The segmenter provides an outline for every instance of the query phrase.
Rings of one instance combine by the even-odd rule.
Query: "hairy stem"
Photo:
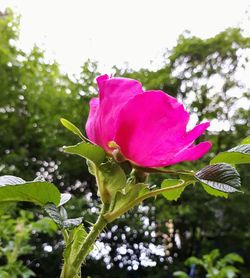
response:
[[[84,262],[87,256],[90,252],[92,247],[96,240],[107,224],[108,223],[104,217],[103,216],[105,213],[107,209],[107,205],[104,204],[99,216],[96,222],[93,226],[91,230],[87,236],[81,248],[81,249],[76,257],[76,259],[74,263],[73,264],[73,268],[79,271],[83,262]]]

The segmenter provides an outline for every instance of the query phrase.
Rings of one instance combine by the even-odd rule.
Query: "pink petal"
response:
[[[117,129],[114,141],[119,145],[124,156],[129,160],[140,166],[149,167],[157,167],[166,166],[172,164],[175,155],[183,150],[188,148],[192,143],[194,138],[203,130],[204,131],[205,125],[195,129],[189,133],[186,132],[186,126],[189,120],[189,115],[185,110],[182,104],[178,103],[176,99],[160,91],[148,91],[133,98],[124,106],[118,116]],[[189,156],[185,156],[185,160],[189,160]],[[195,153],[197,149],[193,149]],[[190,158],[192,158],[190,153]]]
[[[89,138],[95,143],[101,146],[108,151],[108,142],[114,140],[117,117],[119,113],[122,108],[130,99],[139,94],[143,92],[141,83],[135,80],[124,78],[109,78],[108,75],[104,75],[97,78],[98,88],[99,86],[99,92],[100,102],[98,107],[95,111],[95,113],[91,113],[88,119],[86,126],[86,131]]]
[[[209,141],[205,141],[207,142],[202,142],[195,146],[190,147],[186,149],[182,150],[174,156],[173,161],[172,159],[171,164],[175,164],[184,161],[189,161],[196,160],[200,158],[206,154],[210,149],[212,145]]]
[[[99,108],[99,98],[92,98],[90,101],[89,106],[90,104],[90,109],[87,122],[86,124],[86,128],[88,137],[91,141],[96,143],[97,144],[98,139],[96,135],[96,130],[95,125],[97,124],[96,120],[97,112]]]

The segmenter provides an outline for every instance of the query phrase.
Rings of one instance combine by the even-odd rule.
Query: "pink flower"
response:
[[[93,98],[90,102],[90,111],[86,126],[86,131],[89,138],[92,142],[104,148],[107,152],[111,154],[113,150],[111,146],[118,145],[121,153],[126,159],[139,166],[146,167],[161,167],[170,165],[185,161],[189,161],[198,159],[208,152],[211,146],[210,142],[202,142],[195,146],[193,141],[198,138],[209,126],[209,122],[202,123],[198,125],[190,131],[186,132],[186,127],[189,121],[189,115],[181,103],[169,95],[159,90],[149,91],[143,91],[142,86],[138,81],[125,78],[109,78],[108,75],[102,75],[97,78],[99,90],[99,98]]]

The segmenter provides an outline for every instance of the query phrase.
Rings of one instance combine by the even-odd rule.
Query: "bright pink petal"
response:
[[[92,100],[91,98],[89,105],[90,105],[90,109],[88,119],[86,124],[86,128],[88,137],[92,142],[96,142],[97,144],[98,139],[96,135],[96,128],[94,128],[97,123],[96,121],[98,109],[99,109],[99,98],[93,98]]]
[[[199,136],[203,134],[206,129],[210,126],[210,122],[206,122],[199,124],[192,129],[192,130],[187,133],[185,140],[187,140],[191,142],[198,138]]]
[[[210,149],[212,145],[210,142],[206,141],[207,142],[202,142],[195,146],[190,147],[186,149],[182,150],[174,156],[171,162],[171,164],[175,164],[184,161],[189,161],[196,160],[200,158],[206,154]]]
[[[178,103],[176,99],[160,91],[149,91],[134,97],[124,106],[118,116],[116,135],[114,141],[119,145],[124,156],[129,160],[140,166],[149,167],[159,167],[174,164],[173,160],[176,154],[180,153],[191,146],[195,138],[199,136],[201,131],[205,128],[206,124],[202,124],[188,133],[186,131],[186,126],[189,120],[189,116],[182,104]],[[196,154],[191,155],[191,151],[189,151],[190,157],[185,154],[185,160],[191,160]],[[194,147],[193,152],[201,151]]]
[[[122,108],[130,99],[139,94],[143,92],[141,83],[135,80],[124,78],[109,78],[106,74],[97,78],[97,81],[99,89],[99,96],[100,102],[97,110],[95,113],[94,119],[90,116],[87,122],[86,127],[86,131],[89,138],[95,143],[103,147],[104,149],[109,150],[108,146],[108,142],[114,140],[115,133],[116,127],[117,116]]]

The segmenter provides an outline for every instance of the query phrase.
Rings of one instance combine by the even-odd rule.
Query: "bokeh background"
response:
[[[213,150],[202,159],[193,163],[183,163],[175,167],[191,167],[195,170],[204,167],[213,155],[236,145],[249,134],[250,124],[250,24],[249,17],[250,7],[248,1],[170,1],[40,1],[7,1],[0,1],[0,175],[15,175],[31,181],[38,175],[57,184],[61,192],[69,192],[74,196],[67,206],[70,216],[75,217],[83,216],[86,229],[94,221],[99,209],[95,182],[88,172],[84,160],[62,153],[62,146],[77,143],[77,139],[60,125],[59,119],[63,117],[75,123],[83,132],[88,113],[88,101],[97,94],[95,79],[99,74],[105,73],[139,79],[145,89],[160,89],[182,101],[191,114],[190,127],[198,121],[211,120],[211,127],[201,140],[207,139],[213,142]],[[222,255],[235,252],[244,258],[245,263],[238,266],[240,270],[239,277],[250,277],[250,188],[249,167],[243,165],[238,169],[241,173],[244,193],[232,195],[227,199],[210,196],[197,186],[188,188],[179,200],[171,202],[159,197],[154,201],[150,200],[122,217],[104,232],[86,263],[84,277],[171,277],[174,271],[180,270],[191,271],[183,262],[192,255],[200,257],[218,247]],[[23,203],[0,208],[0,272],[2,267],[21,277],[29,277],[33,273],[38,277],[58,277],[62,261],[63,244],[61,234],[49,220],[41,220],[46,213],[33,206]],[[200,268],[193,265],[196,275],[191,277],[206,277]],[[151,184],[158,183],[164,176],[151,176]]]

